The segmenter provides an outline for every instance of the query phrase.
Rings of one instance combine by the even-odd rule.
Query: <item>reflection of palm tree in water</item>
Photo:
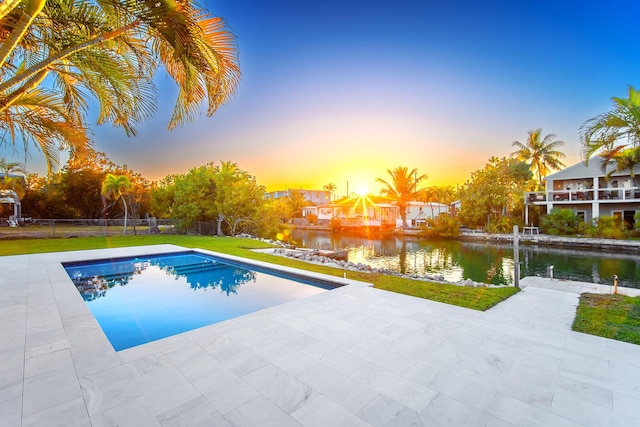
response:
[[[226,293],[227,297],[232,293],[237,295],[237,289],[244,284],[250,281],[256,282],[256,273],[252,271],[243,269],[234,269],[231,280],[223,281],[220,286],[221,293]]]
[[[402,240],[400,249],[399,254],[399,265],[401,274],[405,274],[406,273],[407,261],[407,252],[406,241]]]
[[[206,290],[220,289],[220,293],[225,293],[228,297],[232,294],[236,294],[239,287],[251,281],[255,282],[256,278],[256,273],[252,271],[223,264],[216,263],[203,266],[202,268],[197,270],[176,274],[177,277],[184,277],[189,285],[194,291],[199,289]]]
[[[249,270],[220,263],[213,260],[190,260],[183,264],[176,265],[172,259],[161,259],[147,261],[134,260],[111,263],[108,269],[98,275],[85,276],[79,271],[69,273],[74,283],[85,300],[89,301],[106,296],[108,291],[116,285],[123,286],[127,285],[135,275],[140,275],[148,268],[153,267],[165,272],[168,276],[176,278],[184,278],[191,289],[196,290],[220,289],[220,293],[228,295],[236,294],[240,286],[251,281],[256,282],[257,273]]]
[[[497,273],[495,264],[492,265],[491,264],[486,272],[486,281],[487,283],[491,283]]]

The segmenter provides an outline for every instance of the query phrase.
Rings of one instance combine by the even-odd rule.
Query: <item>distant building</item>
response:
[[[450,207],[447,205],[435,202],[420,202],[412,201],[407,205],[406,214],[407,225],[411,227],[419,227],[425,224],[428,219],[432,219],[437,217],[442,213],[450,213]],[[397,222],[397,227],[402,227],[402,220],[400,217]]]
[[[305,213],[317,215],[317,221],[318,225],[330,225],[334,220],[339,221],[340,227],[394,227],[398,216],[398,207],[392,204],[358,203],[355,200],[338,204],[324,204],[304,208]]]
[[[321,190],[312,190],[296,189],[295,191],[302,193],[304,198],[306,201],[315,205],[326,204],[331,202],[331,193],[327,191]],[[289,189],[285,190],[277,191],[267,193],[267,198],[277,199],[289,197],[291,193],[295,189]]]

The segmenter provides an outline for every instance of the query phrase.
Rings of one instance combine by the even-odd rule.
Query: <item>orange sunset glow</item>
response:
[[[483,168],[490,157],[510,156],[513,141],[526,139],[528,130],[538,128],[562,141],[567,166],[580,160],[579,128],[586,120],[608,109],[611,97],[624,95],[627,85],[635,82],[638,61],[626,53],[634,50],[636,37],[612,18],[597,25],[584,25],[591,16],[607,16],[609,11],[583,5],[567,15],[560,10],[512,5],[507,10],[470,3],[464,5],[411,2],[399,7],[374,3],[364,9],[349,2],[289,6],[270,4],[207,1],[211,14],[225,18],[236,37],[242,76],[234,96],[210,118],[203,115],[194,122],[169,132],[166,128],[178,90],[162,70],[155,78],[160,98],[156,116],[138,126],[138,136],[130,138],[108,124],[95,126],[97,112],[90,109],[96,150],[103,152],[116,164],[125,165],[153,181],[170,174],[180,174],[209,162],[231,161],[254,176],[269,192],[289,188],[320,189],[329,182],[336,185],[339,196],[363,187],[375,194],[380,189],[375,180],[396,166],[406,166],[428,176],[422,186],[455,185],[466,182],[473,171]],[[26,161],[28,172],[47,173],[40,153],[32,149],[26,159],[21,151],[5,145],[0,154],[17,161]],[[521,23],[534,19],[550,28],[563,28],[563,32],[539,32],[534,35]],[[583,66],[597,53],[598,63],[607,63],[607,67]]]

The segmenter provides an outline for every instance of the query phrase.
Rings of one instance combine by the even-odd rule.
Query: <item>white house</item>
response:
[[[588,222],[601,216],[616,216],[630,224],[634,224],[634,215],[640,208],[640,164],[633,169],[635,177],[632,177],[630,172],[613,172],[607,181],[606,173],[616,169],[610,164],[605,172],[601,169],[602,161],[598,158],[592,158],[587,165],[582,162],[573,165],[546,177],[546,190],[541,192],[530,192],[525,194],[525,205],[544,206],[548,214],[555,208],[561,208],[572,209],[577,215],[582,217]],[[528,209],[524,209],[526,213],[525,223],[528,223]]]
[[[412,201],[407,205],[406,212],[407,225],[413,227],[418,227],[426,223],[426,220],[435,218],[442,213],[449,213],[449,206],[444,204],[433,202],[420,202]],[[402,227],[402,219],[398,217],[397,224],[398,227]]]
[[[290,189],[289,189],[285,190],[279,191],[274,191],[266,194],[266,197],[269,198],[276,199],[289,197],[293,191],[298,191],[304,197],[305,201],[312,203],[316,205],[328,203],[331,201],[331,194],[329,191],[321,190]]]
[[[317,215],[319,225],[330,225],[332,220],[339,220],[342,227],[378,227],[387,226],[395,224],[398,216],[398,209],[396,205],[388,204],[358,203],[353,200],[347,203],[337,204],[321,204],[317,206],[310,206],[303,209],[305,216],[310,213]]]
[[[329,225],[332,219],[341,217],[342,206],[337,204],[322,204],[317,206],[317,210],[318,224]]]

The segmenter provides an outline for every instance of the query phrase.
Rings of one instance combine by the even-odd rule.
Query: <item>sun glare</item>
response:
[[[363,197],[370,193],[369,192],[368,188],[365,186],[359,186],[356,191],[357,194],[361,197]]]

